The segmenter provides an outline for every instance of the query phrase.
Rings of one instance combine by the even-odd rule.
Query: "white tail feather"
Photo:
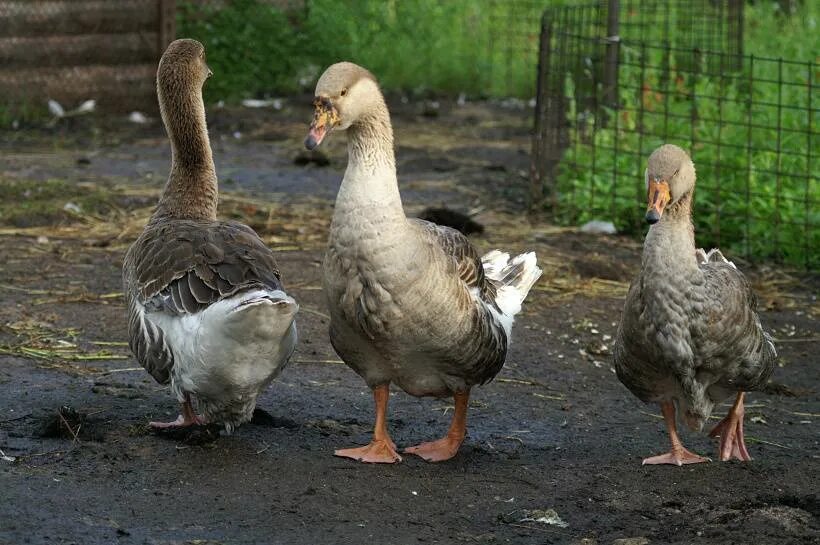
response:
[[[514,316],[521,311],[521,305],[532,287],[541,275],[542,271],[537,265],[537,260],[534,252],[524,253],[510,259],[509,254],[494,250],[482,256],[482,262],[486,276],[501,286],[497,289],[495,301],[504,316],[498,316],[508,335],[511,330]]]

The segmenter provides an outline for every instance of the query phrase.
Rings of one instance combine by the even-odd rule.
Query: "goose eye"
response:
[[[347,88],[343,88],[340,94],[340,96],[345,96],[347,93]]]

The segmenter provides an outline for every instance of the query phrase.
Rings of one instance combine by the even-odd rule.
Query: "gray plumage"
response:
[[[614,359],[617,376],[632,393],[645,402],[676,401],[691,429],[701,429],[716,404],[739,392],[760,389],[772,374],[776,353],[771,338],[764,332],[757,314],[757,299],[744,275],[717,250],[706,252],[695,248],[693,227],[691,221],[691,204],[695,181],[694,165],[679,147],[667,145],[658,149],[649,159],[646,179],[669,180],[671,201],[659,222],[651,227],[645,241],[641,269],[629,289],[615,344]]]

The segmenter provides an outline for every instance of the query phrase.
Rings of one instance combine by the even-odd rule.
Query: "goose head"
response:
[[[179,39],[172,42],[167,48],[160,60],[157,75],[157,85],[161,101],[171,96],[189,93],[195,90],[201,90],[206,80],[213,74],[206,63],[204,46],[198,41],[190,39]]]
[[[694,165],[687,153],[681,148],[675,145],[665,144],[658,148],[650,155],[645,173],[645,182],[647,190],[648,207],[645,218],[649,224],[655,224],[660,220],[666,207],[677,202],[683,197],[691,193],[695,184],[695,170]]]
[[[314,116],[304,143],[307,149],[312,150],[316,148],[330,131],[334,129],[344,130],[355,124],[373,110],[383,104],[384,100],[375,77],[367,70],[351,62],[339,62],[328,67],[317,82],[314,101]]]

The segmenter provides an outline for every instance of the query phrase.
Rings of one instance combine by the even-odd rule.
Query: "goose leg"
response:
[[[469,396],[469,391],[454,393],[455,408],[452,423],[446,436],[436,441],[422,443],[416,446],[406,448],[403,452],[421,456],[426,462],[438,462],[450,459],[456,455],[466,435],[466,418]]]
[[[715,437],[720,436],[720,443],[718,452],[720,461],[727,461],[734,458],[743,461],[750,461],[751,459],[745,445],[743,430],[744,412],[744,392],[739,392],[733,405],[726,417],[717,424],[710,433],[710,437]]]
[[[386,416],[389,394],[389,383],[376,387],[373,392],[376,409],[376,420],[374,428],[373,438],[367,446],[337,450],[333,452],[335,456],[351,458],[361,462],[374,463],[394,463],[399,462],[403,459],[396,451],[396,446],[390,437],[387,429]]]
[[[651,465],[668,464],[682,466],[680,465],[706,462],[710,462],[709,458],[703,457],[688,451],[683,445],[677,433],[675,415],[675,407],[672,401],[661,403],[662,411],[671,442],[671,449],[669,453],[655,456],[644,459],[642,465]]]
[[[166,422],[150,422],[149,426],[154,429],[159,429],[180,428],[197,425],[206,425],[207,421],[204,417],[198,416],[194,410],[190,400],[190,396],[186,394],[185,400],[181,405],[181,413],[175,421],[164,423]]]

